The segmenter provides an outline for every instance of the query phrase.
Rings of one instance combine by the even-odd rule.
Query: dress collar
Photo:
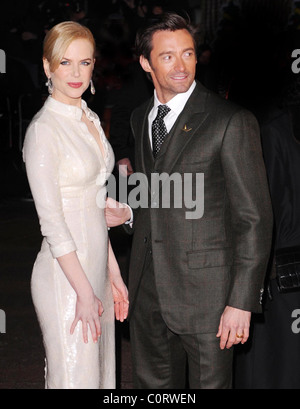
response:
[[[83,111],[84,111],[86,115],[89,120],[94,121],[98,119],[98,116],[92,111],[87,107],[87,103],[83,100],[81,100],[81,108],[68,104],[63,103],[49,96],[45,102],[44,106],[48,109],[49,109],[55,112],[55,113],[73,118],[79,121],[81,120]]]

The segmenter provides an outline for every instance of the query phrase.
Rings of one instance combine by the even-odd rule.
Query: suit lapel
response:
[[[151,99],[145,112],[144,118],[141,131],[140,147],[142,172],[147,176],[149,184],[149,192],[151,192],[151,172],[155,172],[171,174],[174,167],[182,152],[195,135],[200,130],[209,114],[205,110],[207,94],[206,90],[201,84],[197,82],[197,86],[191,96],[184,109],[177,119],[168,136],[162,145],[161,149],[155,161],[154,160],[149,140],[148,121],[148,116],[153,106],[153,98]]]
[[[196,132],[199,133],[199,130],[203,125],[209,114],[205,110],[207,91],[197,82],[197,86],[186,105],[184,109],[178,118],[170,132],[167,138],[164,142],[158,155],[155,162],[155,170],[171,174],[172,170],[180,156],[182,152],[194,136]]]

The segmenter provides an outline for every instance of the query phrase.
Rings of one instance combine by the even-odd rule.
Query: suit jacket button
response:
[[[147,237],[144,237],[144,243],[147,243]]]
[[[264,288],[261,288],[260,291],[259,304],[261,304],[262,306],[263,300]]]

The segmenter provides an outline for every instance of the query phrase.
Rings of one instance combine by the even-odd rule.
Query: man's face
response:
[[[194,42],[192,37],[187,30],[179,30],[175,31],[162,31],[156,32],[153,36],[152,45],[152,49],[149,61],[142,56],[140,62],[144,70],[150,73],[157,93],[158,98],[162,103],[166,103],[176,95],[188,91],[194,80],[197,62]]]

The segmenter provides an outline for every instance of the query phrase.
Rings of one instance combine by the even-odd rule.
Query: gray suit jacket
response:
[[[206,90],[198,82],[194,91],[162,146],[159,156],[153,161],[148,134],[148,115],[153,105],[152,99],[134,111],[131,120],[136,152],[136,171],[147,175],[149,183],[149,208],[140,208],[135,214],[134,228],[129,277],[130,315],[134,307],[134,303],[138,290],[147,252],[151,247],[157,291],[163,317],[170,329],[177,333],[195,333],[217,331],[220,317],[226,305],[254,312],[261,312],[261,294],[270,250],[272,230],[272,213],[263,159],[258,125],[252,114]],[[193,174],[192,185],[194,196],[203,193],[196,178],[196,173],[204,175],[204,212],[201,218],[188,219],[186,214],[192,210],[182,199],[182,206],[174,205],[174,190],[171,183],[162,183],[159,190],[151,187],[151,173],[164,173],[170,175],[175,173],[184,179],[184,174]],[[158,204],[164,194],[170,190],[170,209]]]

